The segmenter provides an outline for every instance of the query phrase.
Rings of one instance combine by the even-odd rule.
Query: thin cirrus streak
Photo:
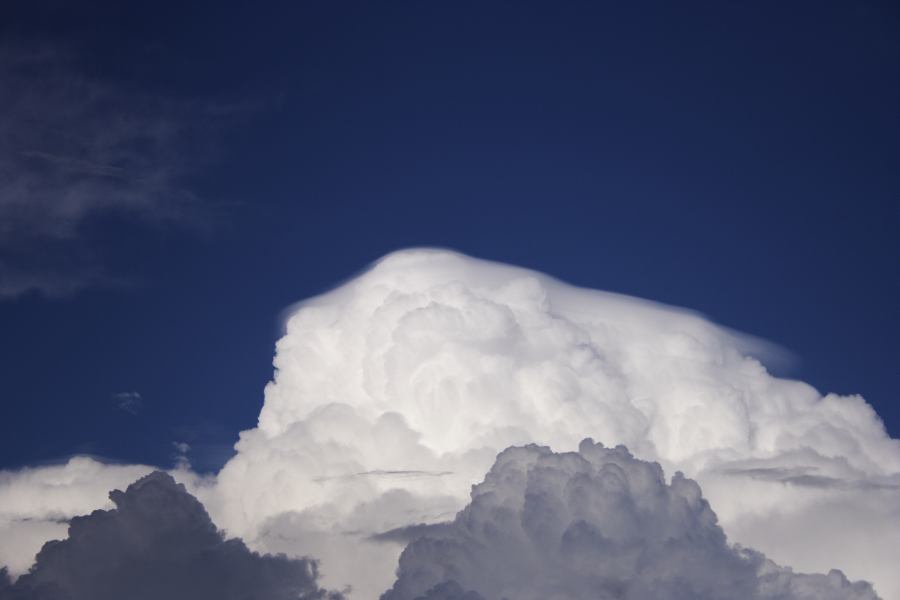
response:
[[[333,291],[296,306],[276,347],[274,380],[267,385],[258,427],[241,433],[234,456],[213,480],[199,478],[184,467],[175,474],[203,501],[217,525],[259,551],[315,556],[321,560],[322,585],[331,590],[351,585],[357,598],[374,598],[392,585],[398,558],[412,528],[440,524],[466,505],[471,485],[481,480],[503,448],[531,443],[569,452],[588,436],[610,446],[625,444],[639,459],[659,462],[667,474],[680,470],[700,483],[730,541],[756,548],[778,563],[804,571],[843,570],[850,579],[868,579],[885,598],[900,597],[900,579],[890,558],[900,553],[900,442],[889,437],[873,409],[859,396],[821,395],[805,383],[775,378],[766,371],[759,345],[690,312],[624,296],[569,286],[539,273],[439,250],[397,251]],[[10,488],[28,491],[19,474],[7,473],[0,485],[0,504]],[[26,512],[0,512],[0,527],[25,527]],[[105,506],[107,490],[130,483],[123,473],[120,481],[91,495],[95,507]],[[20,571],[29,551],[0,543],[0,556],[18,556]],[[437,476],[358,476],[391,472],[441,473]]]

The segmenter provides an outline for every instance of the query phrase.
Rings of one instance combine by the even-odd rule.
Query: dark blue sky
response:
[[[191,133],[165,147],[165,172],[178,171],[178,191],[191,193],[191,218],[154,219],[152,211],[91,210],[66,237],[32,233],[19,245],[10,232],[0,261],[45,254],[43,243],[63,250],[23,262],[39,280],[63,277],[71,255],[78,269],[98,268],[105,276],[77,292],[49,297],[38,289],[0,299],[0,364],[4,417],[0,426],[0,466],[15,466],[88,453],[121,460],[171,464],[173,440],[189,442],[198,468],[217,467],[239,430],[255,426],[284,307],[336,284],[390,250],[417,245],[440,246],[537,269],[574,283],[698,309],[722,324],[772,340],[797,355],[788,373],[825,391],[864,394],[896,438],[900,433],[900,348],[900,12],[894,2],[382,2],[160,3],[12,1],[0,8],[0,42],[12,55],[40,47],[65,58],[65,71],[105,85],[109,107],[69,115],[50,101],[35,111],[60,114],[64,128],[100,135],[129,102],[137,115],[153,109]],[[137,416],[117,409],[114,394],[135,391],[144,399]],[[0,82],[14,98],[27,96],[33,74]],[[8,135],[0,152],[24,156]],[[39,226],[3,211],[19,228]],[[18,141],[32,134],[17,124]],[[128,156],[140,164],[142,147]]]

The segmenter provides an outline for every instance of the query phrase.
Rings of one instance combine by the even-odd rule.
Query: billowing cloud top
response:
[[[610,450],[585,439],[576,453],[557,454],[542,446],[513,447],[502,452],[483,482],[473,488],[471,503],[447,526],[433,531],[410,544],[401,556],[397,581],[381,600],[515,599],[520,600],[614,598],[625,600],[830,600],[874,600],[877,596],[867,582],[850,583],[838,570],[825,575],[802,575],[783,569],[756,552],[729,546],[714,513],[702,496],[698,485],[678,472],[667,485],[659,464],[637,460],[622,446]]]
[[[340,596],[327,593],[316,585],[316,564],[308,560],[290,559],[283,556],[262,556],[252,552],[239,540],[224,540],[200,503],[169,475],[155,471],[130,485],[125,492],[115,490],[109,495],[117,508],[73,519],[69,527],[69,539],[47,543],[37,556],[36,565],[12,585],[0,583],[0,597],[4,600],[142,600],[198,600],[207,599],[228,600],[340,600]]]
[[[875,412],[859,397],[822,396],[805,383],[775,378],[748,351],[747,341],[693,313],[622,296],[572,287],[538,273],[437,250],[411,250],[392,254],[340,288],[296,307],[277,346],[275,380],[267,386],[258,429],[242,433],[237,455],[218,476],[223,524],[270,550],[290,550],[286,538],[327,536],[334,549],[322,556],[326,582],[348,581],[371,592],[390,583],[388,565],[378,563],[372,575],[356,567],[333,532],[365,536],[408,525],[446,520],[465,503],[470,486],[481,478],[502,448],[532,442],[570,451],[585,437],[628,446],[636,455],[699,479],[722,516],[726,532],[737,541],[758,547],[782,563],[818,572],[837,566],[900,595],[900,583],[887,557],[900,552],[898,485],[900,442],[889,438]],[[855,550],[864,540],[878,550],[864,558]],[[351,554],[359,560],[365,544],[356,544]],[[383,560],[385,548],[371,551]]]
[[[535,272],[436,250],[413,250],[393,253],[339,288],[295,307],[277,346],[274,380],[267,386],[257,429],[241,433],[236,455],[209,485],[199,485],[188,471],[177,474],[204,503],[217,524],[256,550],[320,557],[324,586],[337,590],[352,584],[355,598],[375,598],[391,585],[402,541],[427,525],[449,521],[467,502],[471,485],[482,479],[501,449],[535,442],[561,452],[573,450],[588,436],[610,446],[624,444],[640,459],[658,461],[667,472],[682,471],[702,484],[730,540],[759,549],[778,563],[806,571],[825,572],[836,566],[853,579],[867,579],[887,598],[900,597],[900,579],[892,557],[900,555],[900,441],[889,438],[874,410],[859,396],[821,395],[807,384],[772,377],[757,358],[766,358],[747,340],[689,312],[618,295],[575,288]],[[0,518],[0,528],[27,530],[37,540],[49,522],[48,509],[30,521],[27,511]],[[0,496],[21,483],[23,474],[10,474],[0,485]]]

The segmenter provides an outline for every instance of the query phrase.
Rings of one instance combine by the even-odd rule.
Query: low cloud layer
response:
[[[585,439],[576,453],[555,453],[543,446],[512,447],[500,454],[484,481],[473,488],[470,503],[449,526],[432,531],[407,546],[401,557],[397,581],[381,600],[502,600],[509,597],[519,600],[618,598],[624,600],[875,600],[877,596],[867,582],[851,582],[838,570],[825,575],[798,574],[776,565],[757,552],[730,546],[698,484],[677,473],[668,484],[659,464],[637,460],[622,446],[611,450]]]
[[[212,481],[202,482],[185,469],[175,475],[203,502],[217,524],[254,550],[320,558],[323,586],[336,590],[352,584],[355,598],[374,599],[392,584],[399,554],[416,529],[452,520],[502,449],[534,442],[560,452],[573,450],[588,436],[610,446],[625,444],[639,459],[659,462],[667,472],[681,471],[701,484],[730,540],[759,550],[775,562],[812,573],[839,567],[851,579],[868,579],[885,598],[900,597],[900,580],[893,557],[900,555],[900,442],[889,437],[874,410],[859,396],[822,395],[805,383],[772,377],[765,368],[765,348],[689,312],[628,297],[571,287],[539,273],[442,251],[414,250],[394,253],[337,289],[293,308],[276,350],[274,379],[267,387],[258,427],[241,433],[235,455]],[[49,522],[56,500],[4,515],[3,495],[15,488],[22,498],[37,497],[41,469],[0,476],[0,527],[26,527]],[[29,565],[35,551],[0,535],[0,555]],[[103,507],[108,486],[97,483],[90,493],[97,509]],[[57,513],[72,516],[62,496]],[[34,540],[48,533],[32,529]]]
[[[801,574],[779,566],[754,550],[731,546],[697,484],[677,472],[668,483],[659,464],[635,459],[624,446],[609,449],[584,439],[577,452],[559,453],[534,445],[504,449],[482,482],[472,488],[470,503],[449,523],[405,528],[388,535],[411,539],[401,556],[395,582],[380,600],[585,600],[589,598],[619,598],[623,600],[877,600],[878,596],[867,582],[852,582],[838,569],[825,574]],[[225,540],[200,503],[169,475],[156,470],[110,496],[115,508],[72,519],[65,540],[48,542],[39,553],[34,567],[14,582],[0,569],[0,600],[155,600],[162,597],[177,600],[339,600],[345,596],[319,587],[317,565],[313,560],[256,554],[239,539]]]
[[[0,600],[157,600],[164,598],[175,600],[285,600],[340,599],[341,595],[328,593],[317,586],[317,565],[310,560],[260,555],[252,552],[238,539],[225,540],[210,519],[202,505],[168,474],[153,472],[129,486],[125,492],[114,491],[109,495],[116,508],[72,519],[66,540],[47,543],[38,555],[35,566],[13,584],[0,582]]]

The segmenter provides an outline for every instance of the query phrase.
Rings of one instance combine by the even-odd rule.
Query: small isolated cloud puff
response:
[[[189,459],[188,454],[191,449],[190,445],[184,442],[177,442],[177,441],[172,444],[175,451],[173,458],[174,458],[176,468],[180,470],[187,471],[191,469],[190,459]]]
[[[203,506],[169,475],[156,471],[130,485],[125,492],[114,491],[109,495],[117,508],[72,519],[67,540],[48,542],[42,549],[33,568],[13,584],[0,585],[0,600],[157,600],[164,598],[175,600],[262,600],[339,599],[341,595],[328,593],[317,586],[317,567],[313,561],[252,553],[240,540],[225,540],[210,519]]]
[[[449,526],[437,529],[409,544],[401,556],[397,581],[381,600],[545,600],[585,600],[604,597],[625,600],[871,600],[878,598],[867,582],[849,582],[839,570],[825,575],[796,574],[773,563],[757,552],[730,546],[698,484],[677,473],[668,485],[659,464],[637,460],[622,446],[610,450],[584,439],[577,453],[558,453],[533,445],[510,448],[501,453],[483,482],[473,487],[470,503]]]
[[[116,404],[116,408],[132,415],[137,415],[143,407],[143,397],[139,392],[133,391],[128,392],[119,392],[113,395],[113,398]]]

